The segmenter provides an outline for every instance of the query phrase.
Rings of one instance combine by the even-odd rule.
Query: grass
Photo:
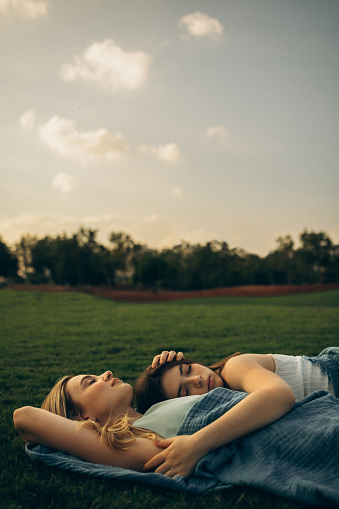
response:
[[[110,369],[117,375],[132,383],[140,371],[149,364],[155,354],[169,348],[179,349],[189,356],[208,363],[235,351],[265,353],[274,352],[315,355],[327,346],[338,344],[339,322],[338,316],[339,290],[304,295],[264,298],[222,298],[146,304],[125,304],[74,293],[17,292],[3,289],[0,293],[0,309],[1,385],[0,389],[1,437],[0,476],[1,506],[6,509],[29,508],[100,509],[118,507],[144,508],[154,504],[166,508],[217,508],[229,509],[235,507],[240,509],[253,507],[287,509],[304,507],[299,504],[254,489],[240,488],[213,492],[197,497],[171,491],[166,492],[140,485],[92,478],[48,468],[41,464],[32,462],[24,453],[23,444],[12,423],[12,414],[15,408],[24,405],[39,406],[54,382],[63,374],[84,372],[97,373]]]

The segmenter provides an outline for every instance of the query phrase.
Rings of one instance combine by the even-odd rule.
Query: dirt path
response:
[[[7,288],[18,290],[50,292],[81,292],[91,295],[123,302],[160,302],[189,299],[212,297],[260,297],[290,295],[332,290],[339,288],[339,284],[315,285],[291,285],[247,286],[229,287],[206,290],[181,292],[177,291],[158,290],[157,292],[150,290],[124,289],[119,289],[99,287],[74,287],[55,285],[12,285]]]

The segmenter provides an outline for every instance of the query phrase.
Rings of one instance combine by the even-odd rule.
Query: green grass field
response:
[[[55,381],[64,374],[89,372],[98,374],[108,369],[132,384],[136,377],[150,362],[155,354],[171,348],[183,351],[186,356],[208,363],[236,351],[259,353],[279,353],[316,355],[327,346],[338,346],[339,328],[339,290],[288,297],[203,299],[167,303],[133,304],[119,303],[75,293],[18,292],[3,289],[0,293],[0,340],[1,384],[0,391],[1,435],[0,502],[2,508],[90,508],[97,509],[156,506],[170,508],[244,508],[252,507],[285,509],[300,508],[302,505],[253,489],[230,489],[208,493],[198,497],[170,491],[166,492],[140,485],[90,478],[53,469],[31,461],[24,452],[23,443],[13,426],[12,415],[15,408],[25,405],[40,406],[44,397]]]

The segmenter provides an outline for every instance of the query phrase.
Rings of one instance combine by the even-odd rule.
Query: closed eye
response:
[[[186,371],[186,375],[187,377],[190,373],[191,369],[191,365],[188,365],[187,372]],[[185,389],[185,394],[183,395],[188,396],[189,394],[189,392],[187,386]]]
[[[86,375],[84,376],[83,376],[80,382],[80,386],[87,387],[92,383],[93,383],[97,380],[91,375]],[[85,381],[86,381],[86,385],[83,385]],[[88,379],[91,382],[87,383]]]
[[[95,381],[94,379],[93,379],[91,379],[88,384],[88,386],[96,382]]]

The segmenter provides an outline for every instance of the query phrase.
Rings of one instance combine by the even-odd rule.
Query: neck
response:
[[[127,415],[130,420],[131,424],[132,423],[136,420],[142,417],[143,415],[132,408],[130,407],[127,412]]]

